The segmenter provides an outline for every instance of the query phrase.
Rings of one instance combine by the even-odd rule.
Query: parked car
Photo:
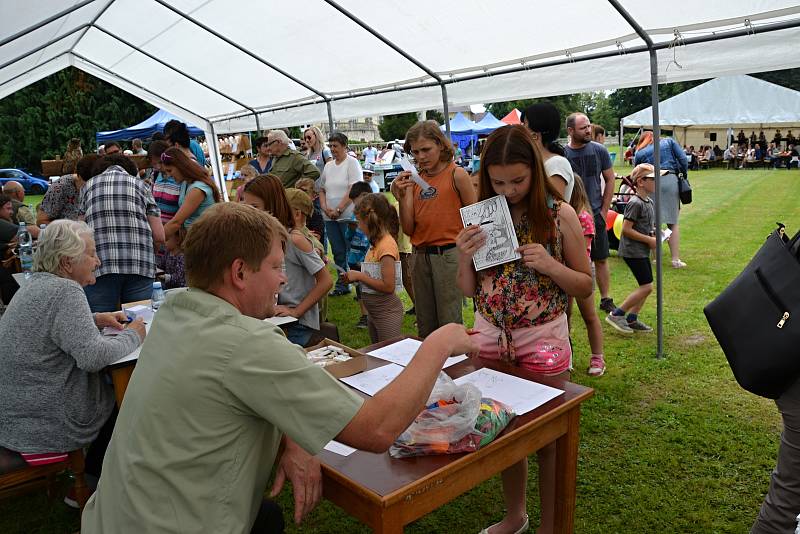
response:
[[[35,177],[25,172],[18,169],[0,169],[0,186],[10,181],[18,181],[23,187],[26,194],[35,195],[42,195],[49,189],[49,184],[47,180]]]

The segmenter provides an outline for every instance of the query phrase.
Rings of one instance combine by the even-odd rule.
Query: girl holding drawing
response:
[[[520,259],[476,272],[472,261],[475,254],[487,241],[482,226],[471,225],[460,232],[456,241],[460,253],[457,280],[458,286],[466,296],[474,297],[477,305],[473,338],[479,345],[481,358],[505,360],[535,372],[567,379],[569,375],[571,352],[566,314],[568,296],[582,298],[591,294],[592,284],[590,266],[578,217],[570,205],[560,200],[561,196],[547,179],[540,150],[535,146],[527,129],[520,125],[500,127],[490,135],[482,152],[480,175],[480,200],[504,194],[509,206],[519,247]],[[525,510],[528,461],[524,460],[507,469],[502,474],[506,515],[502,521],[483,531],[491,534],[525,532],[529,526]],[[538,452],[541,511],[540,534],[552,532],[555,507],[553,491],[555,475],[555,445],[551,444]]]
[[[399,229],[399,222],[397,212],[384,195],[379,193],[361,195],[354,205],[359,229],[369,237],[370,247],[362,264],[363,271],[348,271],[346,278],[347,282],[361,282],[363,288],[361,293],[364,304],[367,310],[369,332],[372,343],[386,340],[400,336],[404,310],[401,302],[395,291],[397,274],[400,258],[396,237]],[[369,266],[376,266],[372,277],[368,272]]]

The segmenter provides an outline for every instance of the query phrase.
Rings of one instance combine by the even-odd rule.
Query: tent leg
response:
[[[451,136],[451,132],[449,114],[449,109],[447,93],[446,85],[442,82],[441,87],[443,106],[443,112],[447,138],[452,140]]]
[[[261,136],[262,134],[261,132],[260,121],[259,117],[257,113],[254,113],[255,120],[256,126],[257,136]]]
[[[327,100],[326,103],[328,118],[329,132],[329,136],[333,133],[334,129],[334,123],[332,109],[332,105],[330,100]]]
[[[652,115],[653,121],[654,165],[656,183],[655,192],[655,225],[658,236],[661,229],[660,192],[660,133],[659,110],[658,74],[657,55],[656,50],[651,48],[649,52],[650,58],[651,82]],[[656,246],[656,265],[657,331],[657,359],[663,359],[663,291],[662,282],[663,278],[662,259],[662,245]]]
[[[223,201],[227,202],[229,199],[225,177],[220,164],[220,154],[217,137],[213,123],[210,123],[210,138],[208,143],[209,151],[209,157],[211,160],[212,170],[216,182],[220,188],[220,193],[222,197]]]

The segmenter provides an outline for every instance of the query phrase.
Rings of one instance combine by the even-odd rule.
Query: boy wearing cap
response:
[[[653,165],[641,164],[634,168],[631,176],[636,188],[636,194],[631,197],[625,208],[623,226],[618,253],[629,267],[640,286],[625,298],[622,304],[606,317],[606,321],[618,331],[629,334],[635,332],[652,332],[652,328],[638,319],[638,314],[652,290],[653,275],[650,260],[650,253],[658,244],[656,235],[654,204],[650,196],[655,190],[655,178]]]

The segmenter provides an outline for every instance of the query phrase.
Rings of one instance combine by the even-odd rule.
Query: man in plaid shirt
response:
[[[136,177],[138,173],[135,164],[125,156],[115,154],[99,159],[93,170],[94,177],[88,181],[81,194],[81,211],[84,215],[86,223],[93,229],[97,252],[101,264],[96,273],[96,283],[85,288],[90,308],[94,312],[118,311],[123,303],[150,299],[155,273],[154,245],[164,243],[164,231],[158,207],[147,184]]]

